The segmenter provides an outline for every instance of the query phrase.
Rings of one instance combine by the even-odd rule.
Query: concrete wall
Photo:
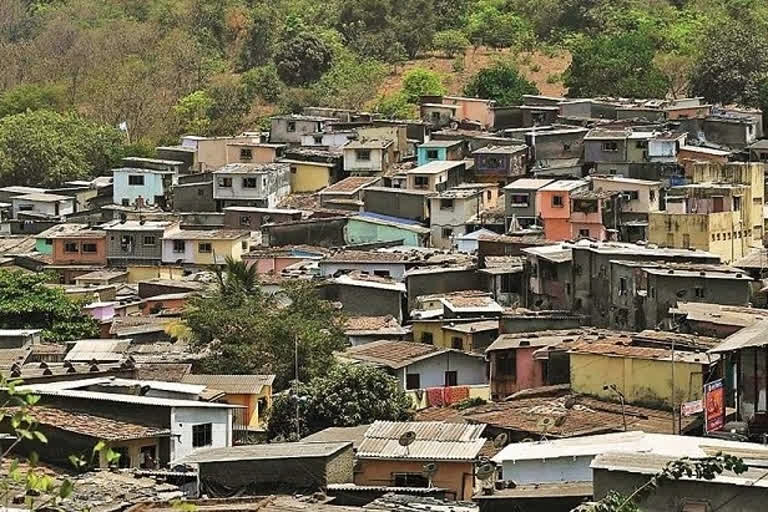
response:
[[[130,205],[134,205],[138,197],[142,197],[145,205],[156,205],[163,206],[166,202],[166,194],[169,194],[169,187],[172,181],[172,175],[139,169],[113,170],[113,203],[120,205],[127,199]],[[133,185],[129,184],[129,176],[139,176],[143,177],[144,185]]]
[[[11,201],[14,216],[18,218],[23,215],[25,211],[29,211],[37,213],[41,213],[53,217],[58,217],[74,213],[74,199],[70,198],[56,202],[48,202],[28,200],[13,198]]]
[[[649,213],[648,241],[662,247],[677,248],[693,248],[711,252],[720,256],[723,262],[727,263],[742,257],[748,252],[753,233],[752,229],[742,221],[742,212],[725,212],[705,214],[673,214],[665,212]]]
[[[184,263],[190,264],[203,265],[224,264],[228,256],[237,261],[241,259],[241,256],[244,251],[242,245],[246,238],[245,236],[234,240],[213,240],[209,239],[199,240],[184,240],[184,252],[174,252],[174,240],[162,240],[162,261],[165,263],[176,263],[179,259]],[[200,252],[200,244],[211,244],[211,252]]]
[[[277,161],[281,147],[260,145],[256,144],[251,145],[233,144],[227,144],[226,149],[226,163],[271,163]],[[251,149],[251,159],[246,159],[242,158],[241,149]]]
[[[739,149],[751,144],[757,139],[757,121],[753,124],[727,121],[715,118],[710,118],[703,121],[703,129],[706,140],[729,147]]]
[[[278,224],[266,224],[262,226],[262,235],[265,244],[271,246],[298,245],[314,245],[324,247],[333,247],[345,245],[344,229],[348,221],[348,217],[333,217],[319,220],[300,221]]]
[[[218,173],[214,174],[214,199],[222,201],[230,200],[241,201],[253,200],[262,202],[265,207],[275,207],[278,201],[290,193],[290,167],[286,163],[274,171],[260,173],[240,174]],[[247,188],[243,186],[245,178],[256,178],[256,188]],[[232,178],[232,187],[223,187],[221,178]]]
[[[648,213],[654,211],[659,211],[660,197],[660,185],[647,185],[625,182],[621,182],[595,177],[591,179],[595,190],[626,192],[638,192],[638,199],[628,200],[622,198],[621,207],[622,213]]]
[[[420,388],[445,387],[445,371],[457,371],[457,386],[488,384],[485,361],[480,357],[474,357],[458,352],[448,352],[441,355],[426,359],[407,366],[400,370],[402,377],[401,382],[405,388],[406,374],[420,374]]]
[[[725,485],[721,483],[698,481],[677,480],[675,481],[666,481],[638,503],[640,509],[649,512],[665,512],[682,510],[685,503],[709,503],[707,510],[717,510],[717,512],[762,512],[765,508],[765,488],[757,487]],[[648,482],[650,476],[619,471],[595,469],[593,474],[594,500],[602,499],[612,490],[624,495],[628,495]]]
[[[494,351],[488,354],[491,386],[491,390],[494,396],[503,398],[521,390],[547,385],[545,384],[542,362],[534,360],[533,354],[539,347],[520,347],[520,348],[503,351]],[[514,358],[516,375],[513,377],[500,372],[499,359]]]
[[[365,211],[391,216],[416,220],[423,222],[429,219],[428,196],[410,193],[399,189],[388,189],[384,190],[380,189],[366,189],[364,196],[364,205]]]
[[[405,273],[405,264],[401,263],[366,263],[362,262],[348,263],[340,263],[322,260],[318,262],[319,269],[321,277],[330,277],[335,275],[340,271],[344,271],[357,270],[371,274],[382,271],[388,272],[390,277],[398,281],[402,281]]]
[[[53,244],[52,259],[53,263],[58,265],[65,264],[69,265],[74,264],[83,264],[106,265],[107,261],[106,238],[87,238],[79,239],[75,237],[64,239],[58,238],[53,240]],[[66,243],[73,243],[77,244],[78,252],[73,253],[64,251]],[[84,244],[95,246],[95,252],[84,252]]]
[[[192,435],[193,425],[208,423],[212,423],[212,443],[209,448],[232,446],[232,410],[221,408],[179,407],[173,407],[171,413],[170,427],[171,431],[171,460],[178,460],[192,453],[194,449],[192,445],[193,439]]]
[[[162,258],[162,238],[165,230],[145,231],[107,231],[107,255],[109,260],[147,260],[160,262]],[[129,251],[124,251],[121,246],[121,240],[123,236],[128,236],[134,238]],[[154,244],[149,245],[145,244],[145,237],[154,237]]]
[[[671,360],[634,359],[622,357],[577,353],[570,353],[571,390],[576,393],[583,393],[609,400],[615,400],[615,394],[610,390],[603,390],[605,384],[615,384],[630,403],[670,407],[672,395],[672,371]],[[677,360],[675,364],[675,403],[701,399],[703,382],[702,375],[703,365],[688,363]]]
[[[503,461],[502,466],[503,480],[512,480],[520,484],[534,483],[588,481],[592,481],[592,472],[590,465],[594,456],[587,455],[583,456],[554,458],[537,460]]]
[[[361,149],[349,149],[345,148],[343,151],[344,161],[344,171],[349,172],[358,172],[366,174],[372,174],[379,173],[389,167],[388,157],[388,153],[381,149],[370,149],[370,160],[362,160],[358,159],[358,152]]]
[[[177,185],[173,187],[173,207],[175,211],[184,212],[209,212],[216,211],[216,203],[213,197],[213,181],[199,183],[192,183],[181,185]]]
[[[402,293],[394,290],[337,284],[333,283],[323,287],[323,295],[328,300],[341,302],[345,314],[353,316],[370,316],[391,315],[399,321],[403,319],[402,306]]]
[[[277,143],[300,144],[303,136],[309,134],[322,131],[323,122],[311,120],[303,120],[284,118],[274,118],[271,120],[270,143]],[[295,129],[292,131],[288,131],[289,123],[293,123]]]
[[[418,296],[452,292],[462,290],[476,290],[480,288],[482,284],[481,276],[473,269],[459,271],[431,272],[423,274],[419,274],[411,275],[406,277],[406,284],[408,292],[408,305],[409,309],[413,308]]]
[[[422,474],[424,461],[387,460],[359,459],[359,468],[355,473],[354,483],[358,485],[383,486],[392,486],[395,482],[395,474],[400,473]],[[473,465],[468,462],[452,462],[442,461],[437,464],[438,469],[432,479],[434,487],[449,489],[453,496],[449,497],[461,500],[470,500],[473,494],[474,480],[474,472]]]
[[[584,140],[584,162],[629,162],[627,146],[632,142],[625,139],[613,139],[609,140]],[[607,151],[603,150],[603,143],[613,143],[617,144],[617,151]]]
[[[584,149],[584,138],[587,131],[582,131],[571,133],[560,133],[554,132],[550,134],[546,131],[536,132],[534,153],[536,160],[541,160],[582,158]],[[533,146],[533,137],[526,135],[525,140],[529,146]]]
[[[330,457],[299,457],[265,460],[252,460],[217,462],[200,464],[200,481],[238,488],[248,487],[250,491],[260,493],[286,493],[318,491],[333,483],[350,483],[353,478],[354,455],[351,445]]]
[[[333,166],[328,164],[309,162],[300,163],[296,162],[290,162],[290,184],[292,193],[299,193],[314,192],[326,187],[331,184],[331,173]]]

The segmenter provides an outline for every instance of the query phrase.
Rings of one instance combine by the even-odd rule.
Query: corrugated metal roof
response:
[[[272,386],[276,375],[188,375],[183,376],[181,382],[185,384],[200,384],[230,394],[257,394],[261,392],[264,386]]]
[[[746,327],[727,337],[724,342],[713,349],[709,352],[716,353],[728,352],[755,347],[763,347],[768,345],[768,320],[761,320],[748,327]]]
[[[482,448],[486,440],[480,437],[486,425],[476,425],[434,422],[391,422],[377,421],[367,430],[364,438],[358,449],[358,457],[365,458],[432,460],[474,460]],[[410,431],[416,433],[416,440],[407,447],[400,445],[399,440],[402,435]]]
[[[65,355],[64,360],[73,362],[77,361],[82,362],[88,362],[95,360],[98,362],[108,362],[121,361],[126,358],[126,353],[131,342],[125,340],[103,339],[97,339],[95,340],[80,340],[75,343],[73,348]]]
[[[294,458],[328,457],[347,447],[351,447],[352,443],[348,442],[311,443],[297,442],[289,443],[281,443],[261,444],[215,448],[198,450],[177,462],[187,463],[226,462],[248,460],[264,460]]]

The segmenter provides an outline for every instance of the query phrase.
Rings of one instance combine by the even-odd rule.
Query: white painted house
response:
[[[14,217],[18,218],[19,214],[30,213],[47,217],[56,218],[74,213],[75,209],[75,198],[56,194],[46,193],[29,193],[11,198],[12,206],[12,210]]]
[[[281,199],[290,194],[290,165],[285,163],[253,164],[233,163],[224,166],[213,172],[214,180],[213,197],[222,208],[229,206],[251,206],[265,208],[274,208]]]

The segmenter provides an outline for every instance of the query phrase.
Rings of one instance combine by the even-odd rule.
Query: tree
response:
[[[306,384],[294,385],[290,393],[281,395],[273,402],[268,423],[268,435],[270,439],[278,438],[295,440],[297,428],[296,417],[296,405],[299,404],[299,432],[302,437],[332,426],[355,426],[379,420],[400,421],[409,419],[411,402],[403,390],[399,388],[397,381],[382,370],[368,365],[337,364],[322,375],[314,378]]]
[[[429,95],[443,95],[446,91],[442,77],[436,72],[420,68],[415,68],[403,74],[402,87],[402,91],[408,103],[418,104],[422,96]]]
[[[668,94],[673,98],[684,97],[687,93],[689,89],[690,74],[693,63],[692,58],[688,55],[675,52],[669,53],[658,53],[654,60],[656,66],[665,78],[668,85]]]
[[[603,35],[591,38],[585,37],[576,38],[571,49],[572,61],[565,73],[564,83],[569,89],[568,96],[573,97],[612,96],[636,98],[648,98],[663,97],[668,89],[668,82],[654,63],[655,48],[652,40],[646,35],[640,32],[632,32],[613,36]]]
[[[378,101],[375,107],[376,112],[389,119],[410,119],[418,117],[418,109],[416,105],[408,102],[406,96],[401,92],[397,92],[381,97]]]
[[[246,94],[252,98],[260,98],[267,102],[276,103],[280,99],[284,86],[280,79],[276,68],[272,62],[268,64],[260,67],[250,69],[241,75],[241,79],[246,90]]]
[[[320,103],[332,107],[355,109],[362,109],[366,103],[374,97],[376,90],[371,85],[379,82],[384,79],[386,72],[385,65],[373,59],[360,57],[347,50],[339,50],[334,58],[334,62],[329,71],[324,74],[319,81],[312,86]]]
[[[272,58],[273,46],[275,42],[275,33],[276,29],[273,15],[265,6],[261,5],[256,9],[252,10],[250,26],[240,54],[239,66],[240,70],[247,70],[256,67],[266,65]]]
[[[470,15],[467,27],[469,38],[476,46],[485,45],[495,48],[503,48],[526,44],[531,41],[532,33],[531,28],[525,20],[514,13],[504,11],[500,2],[493,0],[488,0],[477,3],[474,12]]]
[[[278,75],[286,84],[295,86],[308,84],[316,81],[330,68],[332,61],[332,51],[319,37],[311,33],[303,32],[281,45],[276,54],[276,63]]]
[[[472,77],[465,87],[464,93],[470,96],[495,100],[501,106],[518,105],[522,103],[522,96],[528,94],[540,94],[535,84],[525,78],[511,62],[505,61],[499,61],[489,68],[482,69]]]
[[[466,36],[461,30],[454,29],[450,29],[435,33],[433,40],[433,47],[437,50],[442,52],[448,57],[453,57],[459,54],[463,54],[470,45],[470,43]]]
[[[205,135],[209,133],[210,127],[210,120],[208,116],[208,111],[213,104],[213,101],[205,91],[196,91],[179,99],[178,103],[173,107],[172,112],[176,118],[178,126],[178,133],[182,134]]]
[[[122,155],[122,137],[116,129],[92,123],[74,114],[62,114],[44,110],[13,115],[0,119],[0,182],[4,185],[18,185],[54,187],[71,180],[92,178],[105,172],[117,163]]]
[[[207,373],[231,373],[235,374],[266,373],[276,375],[275,388],[285,388],[294,377],[295,367],[295,350],[298,351],[299,377],[304,381],[326,372],[333,361],[333,352],[342,349],[346,342],[341,315],[332,304],[321,299],[309,283],[288,283],[283,291],[275,295],[266,294],[258,287],[251,287],[250,278],[227,264],[220,282],[225,285],[206,296],[194,299],[183,316],[192,344],[199,349],[208,348],[211,355],[198,362],[198,369]]]
[[[0,95],[0,118],[29,111],[40,110],[58,110],[64,105],[64,97],[62,89],[53,85],[43,84],[24,84],[11,89]]]
[[[721,25],[710,27],[703,40],[700,55],[691,72],[691,88],[693,94],[703,96],[708,102],[725,104],[734,103],[753,106],[757,106],[760,84],[768,73],[768,38],[764,33],[749,25],[734,22],[726,31]]]
[[[43,329],[42,335],[45,340],[60,342],[81,339],[94,338],[98,336],[98,325],[94,319],[82,311],[81,304],[67,297],[61,289],[46,286],[46,275],[0,269],[0,328],[7,329],[38,328]]]

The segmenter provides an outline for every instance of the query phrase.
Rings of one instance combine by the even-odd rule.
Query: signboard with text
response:
[[[718,431],[722,429],[725,423],[725,394],[724,383],[722,378],[704,385],[704,402],[705,424],[706,432]]]
[[[681,415],[684,417],[694,416],[695,415],[703,412],[703,400],[695,400],[697,401],[692,401],[681,404]]]

